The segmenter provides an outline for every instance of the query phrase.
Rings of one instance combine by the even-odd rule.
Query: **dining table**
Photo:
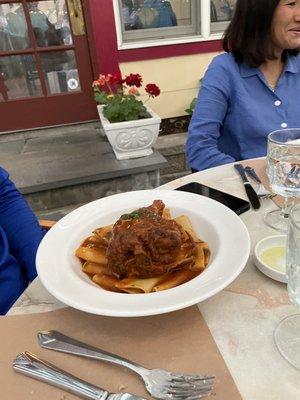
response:
[[[267,226],[264,221],[264,214],[278,206],[269,198],[261,200],[261,207],[257,210],[250,209],[239,216],[247,228],[251,239],[251,250],[249,259],[245,267],[235,280],[223,290],[197,305],[240,392],[243,400],[280,400],[284,399],[295,400],[300,400],[300,373],[283,358],[276,347],[273,336],[277,324],[285,317],[297,312],[296,308],[289,300],[286,284],[271,279],[258,270],[254,263],[253,250],[258,241],[267,236],[281,234]],[[198,182],[247,200],[243,184],[232,164],[227,164],[187,175],[160,186],[159,189],[167,189],[172,190],[182,185],[192,182]],[[51,295],[43,286],[38,276],[28,287],[7,314],[14,315],[33,313],[41,313],[67,307]],[[237,250],[232,247],[232,253]],[[240,245],[237,241],[236,248]]]

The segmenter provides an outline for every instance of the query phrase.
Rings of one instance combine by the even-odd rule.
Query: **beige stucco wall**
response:
[[[148,105],[163,118],[167,118],[185,115],[185,109],[188,108],[193,98],[197,96],[199,83],[212,59],[218,53],[205,53],[201,54],[175,57],[160,59],[130,62],[120,64],[120,69],[123,74],[136,73],[140,73],[143,78],[143,83],[155,83],[160,87],[161,91],[160,96],[154,99],[149,99]]]

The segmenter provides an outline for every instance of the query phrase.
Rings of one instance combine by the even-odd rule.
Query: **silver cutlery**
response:
[[[194,400],[202,398],[211,394],[214,377],[215,376],[178,374],[160,369],[154,369],[150,370],[134,362],[116,355],[86,344],[64,335],[57,331],[52,330],[50,331],[43,331],[38,333],[38,341],[41,347],[62,352],[104,361],[123,366],[130,369],[139,375],[142,379],[149,394],[156,399],[169,400]]]
[[[146,400],[139,396],[132,395],[128,393],[110,393],[105,390],[78,378],[59,368],[52,364],[40,359],[35,355],[29,352],[24,352],[17,355],[13,363],[13,369],[17,372],[65,390],[71,393],[79,396],[85,399],[96,400]]]
[[[256,174],[255,169],[249,166],[246,166],[245,169],[246,173],[255,181],[259,184],[257,191],[257,195],[261,198],[271,198],[276,196],[275,194],[266,189],[258,175]]]
[[[261,205],[260,200],[256,192],[247,178],[245,171],[245,170],[242,164],[234,164],[234,167],[239,174],[243,182],[246,193],[249,200],[254,210],[255,209],[259,209]]]

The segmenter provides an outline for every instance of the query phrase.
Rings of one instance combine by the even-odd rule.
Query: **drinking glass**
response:
[[[292,204],[289,204],[289,200],[295,198],[300,197],[300,128],[294,128],[292,129],[284,129],[271,132],[268,136],[267,161],[267,173],[272,191],[277,194],[284,197],[284,206],[280,209],[271,211],[265,214],[264,219],[267,225],[277,230],[285,232],[287,231],[287,223],[289,214],[289,210]]]
[[[289,218],[287,242],[286,270],[287,280],[287,285],[289,297],[293,304],[300,308],[300,204],[293,206],[290,212]],[[282,356],[296,368],[300,370],[300,314],[294,314],[283,319],[277,327],[274,333],[275,342]]]

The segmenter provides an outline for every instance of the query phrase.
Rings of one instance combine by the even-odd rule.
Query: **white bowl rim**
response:
[[[263,267],[259,268],[256,262],[255,263],[257,267],[260,271],[264,273],[263,269],[267,270],[270,273],[275,276],[276,276],[281,279],[286,277],[286,274],[275,269],[271,267],[267,264],[263,262],[258,253],[258,250],[261,245],[265,242],[270,242],[270,247],[275,238],[276,239],[286,239],[287,235],[285,234],[276,234],[278,235],[273,235],[265,237],[258,241],[255,246],[254,251],[254,257],[255,261],[257,260],[261,265]],[[266,275],[272,279],[276,279],[268,274]]]

